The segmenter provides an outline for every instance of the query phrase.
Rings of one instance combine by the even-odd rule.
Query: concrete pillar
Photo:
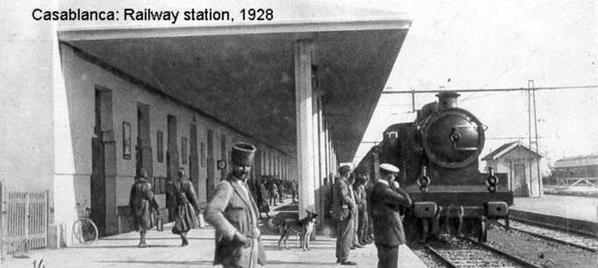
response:
[[[329,177],[330,172],[331,174],[330,159],[330,148],[329,137],[328,126],[328,122],[326,118],[324,118],[324,138],[325,146],[324,150],[325,152],[325,173],[329,183],[333,182],[332,178]]]
[[[314,181],[315,177],[314,166],[314,145],[312,84],[311,77],[313,45],[305,41],[299,41],[295,43],[294,52],[295,74],[296,111],[297,117],[297,162],[299,190],[299,218],[305,217],[307,209],[315,210]]]

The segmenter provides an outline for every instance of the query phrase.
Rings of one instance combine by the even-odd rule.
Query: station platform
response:
[[[8,255],[0,267],[32,267],[34,261],[43,260],[44,267],[194,267],[222,267],[213,265],[213,259],[215,247],[214,238],[214,229],[210,227],[194,229],[189,232],[188,236],[190,243],[187,247],[180,247],[181,241],[178,236],[171,234],[172,223],[164,225],[164,231],[159,232],[151,229],[147,234],[148,248],[137,248],[139,235],[136,231],[102,238],[90,245],[72,247],[60,249],[51,249],[33,250],[25,253],[29,258],[18,258]],[[351,251],[349,260],[357,262],[358,266],[342,266],[336,263],[335,253],[336,239],[331,237],[323,236],[318,236],[316,240],[310,242],[311,251],[303,251],[296,246],[296,239],[294,235],[290,236],[287,243],[290,249],[279,249],[277,243],[280,236],[273,234],[267,234],[263,233],[262,237],[267,259],[266,267],[377,267],[377,254],[376,247],[372,244]],[[402,246],[399,250],[399,267],[427,267],[407,246]],[[290,199],[272,209],[276,212],[283,211],[290,206]]]
[[[544,194],[542,197],[530,198],[515,198],[514,204],[511,208],[511,215],[517,219],[528,219],[532,222],[540,222],[547,223],[555,227],[562,228],[582,233],[582,234],[598,236],[598,198],[594,197],[588,197]]]
[[[46,267],[214,267],[212,263],[214,254],[214,232],[213,228],[193,229],[189,234],[190,245],[186,247],[180,247],[180,238],[170,233],[170,226],[166,225],[164,231],[160,232],[153,230],[148,232],[147,236],[148,248],[137,248],[138,238],[138,233],[134,232],[126,233],[103,238],[90,245],[50,250],[52,249],[34,250],[26,253],[29,258],[15,258],[8,255],[1,267],[32,267],[34,261],[42,260]],[[288,243],[289,249],[280,250],[277,245],[278,237],[273,235],[264,235],[263,240],[267,258],[267,267],[342,267],[335,263],[335,238],[318,237],[317,241],[311,241],[311,251],[303,251],[295,247],[295,237],[290,237]],[[374,245],[368,245],[364,248],[351,250],[350,260],[357,262],[358,266],[349,267],[376,267],[377,261],[376,249]],[[407,246],[400,248],[400,267],[427,267],[413,253]]]

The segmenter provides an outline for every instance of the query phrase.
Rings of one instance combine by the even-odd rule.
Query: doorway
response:
[[[137,138],[136,151],[136,171],[141,170],[139,169],[144,168],[147,173],[149,179],[153,178],[153,160],[151,143],[150,134],[150,106],[146,104],[138,102],[137,106],[138,134]]]
[[[102,236],[111,233],[107,225],[107,211],[111,211],[108,205],[107,198],[107,189],[114,189],[106,186],[116,183],[116,145],[112,119],[112,90],[99,87],[95,89],[95,122],[92,140],[92,172],[90,180],[90,200],[91,218],[97,224],[99,235]],[[86,209],[84,207],[78,209]]]

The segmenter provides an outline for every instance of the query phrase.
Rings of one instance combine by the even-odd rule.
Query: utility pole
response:
[[[539,189],[539,196],[543,196],[543,184],[542,177],[540,173],[540,163],[539,144],[537,122],[536,102],[536,98],[534,80],[531,80],[532,84],[532,91],[533,113],[534,122],[535,144],[535,151],[538,155],[537,159],[536,160]]]
[[[529,159],[529,183],[526,182],[528,186],[528,194],[533,197],[532,183],[533,179],[532,156],[531,149],[532,151],[532,114],[531,91],[534,86],[534,84],[533,80],[528,80],[528,91],[527,89],[528,97],[528,131],[529,151],[528,155]]]

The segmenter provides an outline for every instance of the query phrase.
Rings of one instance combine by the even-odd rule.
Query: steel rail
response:
[[[516,256],[510,254],[499,249],[489,245],[485,243],[481,243],[475,240],[468,237],[464,238],[471,242],[484,248],[499,254],[512,260],[523,265],[530,267],[538,268],[542,268],[542,266],[536,265],[527,261],[524,260]]]
[[[594,253],[598,252],[598,249],[579,244],[563,240],[553,237],[548,236],[541,234],[528,231],[515,227],[510,226],[508,227],[504,224],[499,222],[495,222],[495,224],[499,225],[504,228],[508,230],[513,230],[540,238],[555,242],[579,248],[590,251]],[[540,226],[541,228],[545,228],[549,229],[551,228],[543,227],[545,226]],[[558,230],[556,231],[560,231],[562,230]]]
[[[450,267],[453,268],[457,268],[457,266],[435,249],[430,246],[427,244],[423,244],[424,248],[425,248],[431,252],[436,256],[439,258],[446,264]]]

